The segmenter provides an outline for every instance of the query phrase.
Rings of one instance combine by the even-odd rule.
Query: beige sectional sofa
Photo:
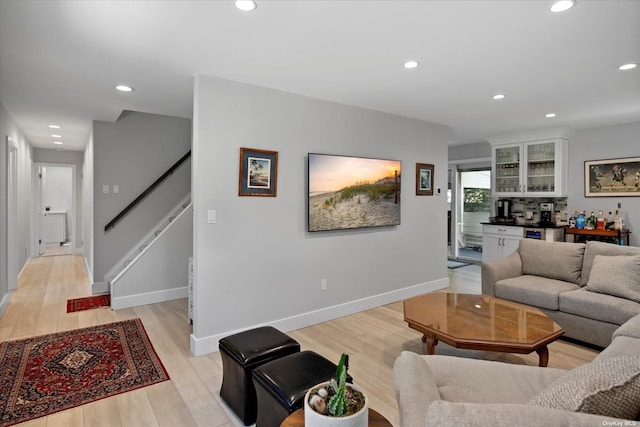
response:
[[[500,362],[433,355],[427,356],[405,351],[396,359],[393,370],[395,391],[400,415],[400,427],[483,426],[492,427],[533,426],[568,426],[589,427],[639,425],[640,407],[640,314],[626,322],[614,332],[611,344],[590,363],[568,371],[534,366],[516,365]]]
[[[482,264],[482,293],[536,307],[545,313],[565,330],[565,336],[598,346],[605,347],[610,343],[613,331],[634,316],[640,314],[640,248],[593,241],[582,243],[548,242],[531,239],[522,239],[517,250],[507,257]]]

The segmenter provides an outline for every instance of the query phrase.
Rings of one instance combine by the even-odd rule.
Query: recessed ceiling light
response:
[[[237,0],[235,3],[236,8],[240,9],[239,10],[247,12],[255,10],[257,8],[257,4],[253,1],[247,0]]]
[[[61,135],[53,134],[50,136],[53,138],[62,138],[62,137]]]
[[[575,6],[576,2],[575,0],[559,0],[561,1],[556,1],[550,8],[551,12],[562,12],[567,10]]]
[[[63,145],[63,142],[61,141],[54,141],[52,142],[56,145]]]
[[[554,113],[549,113],[544,116],[547,118],[552,118],[556,117],[556,114]]]
[[[60,129],[61,127],[60,125],[56,125],[52,124],[48,126],[49,128],[56,129]]]
[[[118,85],[115,87],[118,91],[125,92],[132,92],[134,89],[132,87],[125,85]]]
[[[492,97],[495,100],[501,100],[505,98],[505,95],[503,94],[497,94]]]
[[[409,69],[413,69],[418,67],[419,65],[419,63],[417,61],[411,60],[404,63],[404,68]]]
[[[621,65],[619,68],[619,70],[624,70],[622,71],[629,70],[636,68],[638,64],[634,63],[629,63],[627,64]]]

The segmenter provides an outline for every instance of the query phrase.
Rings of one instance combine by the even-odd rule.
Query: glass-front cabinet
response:
[[[497,145],[493,146],[493,196],[566,196],[567,190],[567,140],[561,138],[512,144]]]

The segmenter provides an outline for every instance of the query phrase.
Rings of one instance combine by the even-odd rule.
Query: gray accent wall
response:
[[[93,282],[102,282],[106,273],[157,223],[190,192],[191,180],[191,161],[187,161],[109,232],[104,231],[104,226],[191,149],[191,119],[136,112],[124,111],[115,123],[94,121],[92,150],[93,168]],[[113,185],[119,185],[119,193],[113,194]],[[102,193],[105,185],[110,189],[108,194]]]
[[[569,164],[568,207],[570,213],[576,209],[597,212],[600,208],[606,212],[615,210],[619,201],[622,205],[622,209],[625,213],[627,225],[631,232],[630,241],[631,246],[640,246],[640,191],[637,197],[584,197],[584,161],[601,160],[615,158],[640,157],[640,121],[624,124],[591,128],[577,131],[569,140]],[[627,177],[627,183],[633,184],[633,177]]]
[[[449,127],[200,75],[195,82],[193,173],[195,287],[194,326],[190,348],[195,355],[217,351],[218,339],[230,333],[269,323],[286,331],[444,287],[448,285],[446,266],[446,217],[447,141],[451,139]],[[350,231],[307,233],[307,156],[309,152],[402,160],[402,213],[400,226]],[[277,197],[238,197],[239,147],[279,151]],[[416,162],[435,164],[435,186],[443,190],[438,196],[415,196]],[[207,210],[216,210],[216,224],[207,223]],[[327,280],[327,291],[321,291],[321,279]]]

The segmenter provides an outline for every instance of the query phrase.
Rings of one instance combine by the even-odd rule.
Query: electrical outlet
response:
[[[326,291],[327,289],[327,279],[321,279],[321,291]]]

